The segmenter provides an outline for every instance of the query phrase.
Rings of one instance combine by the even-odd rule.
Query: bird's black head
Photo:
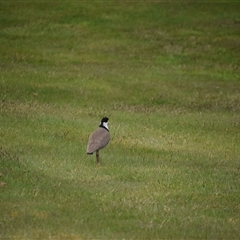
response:
[[[103,119],[102,117],[101,123],[105,122],[106,124],[108,122],[109,118],[105,117]]]
[[[108,126],[108,120],[110,120],[106,117],[104,117],[104,119],[103,117],[99,126],[100,127],[104,128],[108,131],[109,131]]]

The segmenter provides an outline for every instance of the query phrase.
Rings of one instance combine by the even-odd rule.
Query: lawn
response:
[[[0,239],[238,239],[240,235],[240,58],[240,2],[207,2],[195,1],[181,2],[139,1],[17,1],[0,1],[0,202]],[[108,116],[111,140],[108,146],[100,151],[101,165],[97,167],[95,156],[87,156],[86,151],[88,137],[98,126],[103,116]]]

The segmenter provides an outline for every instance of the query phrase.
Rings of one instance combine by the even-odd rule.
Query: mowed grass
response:
[[[180,2],[159,2],[143,1],[139,2],[99,1],[52,1],[48,2],[30,1],[1,1],[0,6],[0,105],[1,109],[0,140],[0,238],[5,239],[202,239],[238,239],[240,234],[240,90],[239,50],[240,2]],[[98,125],[101,118],[106,115],[110,118],[111,143],[100,153],[102,164],[96,167],[95,156],[86,156],[86,147],[89,135]]]

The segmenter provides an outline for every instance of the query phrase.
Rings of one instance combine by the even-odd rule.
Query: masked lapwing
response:
[[[96,158],[98,166],[100,164],[99,151],[99,150],[103,148],[109,143],[110,139],[110,135],[108,127],[108,120],[110,120],[106,117],[102,118],[101,122],[98,128],[90,135],[87,147],[87,154],[94,154],[92,153],[96,152]]]

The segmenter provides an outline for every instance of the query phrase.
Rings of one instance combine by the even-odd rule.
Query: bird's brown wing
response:
[[[89,141],[87,147],[87,153],[90,154],[104,147],[109,143],[110,139],[110,135],[108,131],[105,129],[100,127],[92,133],[89,138]]]

